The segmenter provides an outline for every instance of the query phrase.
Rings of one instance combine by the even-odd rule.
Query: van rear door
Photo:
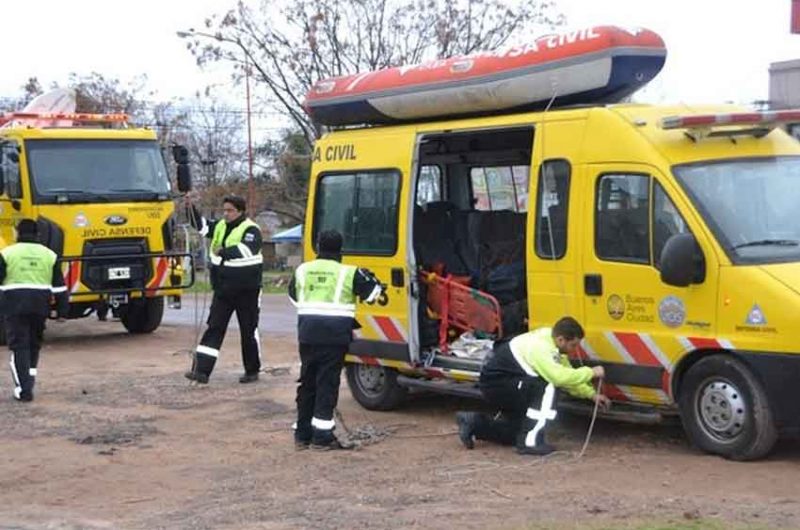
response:
[[[310,240],[306,244],[306,260],[314,258],[311,244],[322,230],[335,229],[343,235],[343,262],[371,270],[385,287],[384,295],[370,304],[358,303],[357,318],[360,325],[350,351],[354,355],[405,362],[409,361],[408,276],[406,269],[406,209],[408,205],[406,180],[409,170],[412,151],[412,136],[400,135],[389,137],[367,132],[359,135],[333,134],[318,143],[315,150],[313,171],[315,176],[309,212],[310,228],[306,233]]]

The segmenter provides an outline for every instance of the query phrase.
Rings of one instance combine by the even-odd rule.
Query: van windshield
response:
[[[158,143],[151,140],[30,140],[26,142],[28,163],[36,202],[41,203],[70,202],[102,202],[111,201],[162,200],[167,198],[170,190],[166,169]]]
[[[800,157],[777,157],[776,158],[742,159],[689,164],[672,167],[674,173],[734,263],[766,263],[800,261],[800,223],[797,218],[800,205]]]

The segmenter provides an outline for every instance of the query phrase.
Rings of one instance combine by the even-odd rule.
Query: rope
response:
[[[589,427],[586,436],[585,440],[581,449],[576,458],[577,459],[581,459],[585,453],[590,441],[598,412],[599,406],[599,400],[596,400],[594,404],[593,410]],[[599,395],[602,387],[603,378],[598,378],[596,391],[596,395]]]

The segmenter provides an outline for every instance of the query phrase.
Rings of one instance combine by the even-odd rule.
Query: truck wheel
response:
[[[741,362],[727,355],[713,355],[702,359],[689,369],[680,387],[679,402],[683,426],[691,441],[702,450],[736,460],[753,460],[765,456],[773,447],[777,438],[777,432],[764,388],[749,369]]]
[[[397,383],[397,371],[386,367],[356,363],[348,363],[346,366],[347,380],[351,393],[355,399],[360,405],[369,410],[391,410],[397,407],[406,396],[407,390]]]
[[[164,311],[164,297],[149,298],[132,300],[124,311],[120,311],[120,319],[125,328],[131,333],[137,334],[150,333],[157,329],[161,323]]]

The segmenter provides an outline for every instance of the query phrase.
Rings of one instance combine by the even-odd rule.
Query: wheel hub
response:
[[[740,391],[728,381],[716,380],[707,383],[700,391],[698,403],[699,413],[703,428],[711,435],[718,439],[727,441],[739,435],[744,428],[747,417],[746,405]]]
[[[384,384],[384,370],[382,366],[363,365],[358,365],[356,372],[356,378],[359,386],[365,393],[372,394],[380,393]]]

